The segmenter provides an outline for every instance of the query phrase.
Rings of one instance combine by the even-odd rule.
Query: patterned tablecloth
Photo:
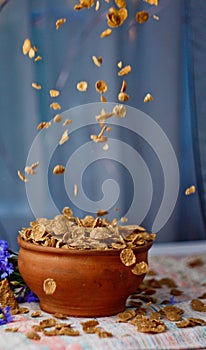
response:
[[[29,307],[29,313],[16,315],[13,322],[0,326],[0,350],[6,350],[10,349],[29,350],[39,349],[46,350],[78,350],[82,349],[87,350],[108,350],[115,349],[119,350],[156,349],[206,349],[206,326],[201,325],[197,325],[193,327],[179,328],[176,326],[176,322],[168,321],[164,316],[162,320],[167,326],[166,332],[153,334],[142,333],[137,331],[137,327],[127,322],[117,322],[117,316],[98,318],[99,326],[108,332],[112,333],[112,337],[101,338],[96,334],[88,334],[83,331],[81,323],[85,319],[70,317],[65,320],[58,320],[58,322],[64,322],[71,323],[74,328],[80,332],[80,336],[49,336],[39,333],[41,339],[37,340],[30,339],[25,335],[32,330],[31,326],[38,323],[45,318],[51,318],[51,315],[41,311],[41,316],[37,318],[31,318],[32,311],[40,309],[38,303],[29,303],[20,305],[23,307]],[[206,321],[206,311],[194,311],[191,305],[191,300],[196,299],[203,295],[206,291],[206,253],[198,254],[181,257],[169,256],[162,255],[158,256],[151,254],[149,257],[149,263],[150,269],[157,273],[155,276],[146,276],[145,281],[152,278],[156,280],[160,280],[166,276],[176,282],[178,291],[180,289],[183,293],[179,295],[172,295],[170,286],[164,285],[160,288],[156,288],[154,295],[147,295],[146,300],[142,302],[149,312],[154,311],[158,311],[165,306],[161,301],[168,300],[172,304],[184,310],[183,319],[190,317],[200,318]],[[17,332],[6,332],[5,328],[17,328]],[[135,301],[141,301],[136,294]],[[206,304],[206,300],[202,297],[201,301]],[[132,307],[128,304],[128,310]],[[148,302],[151,298],[152,303]]]

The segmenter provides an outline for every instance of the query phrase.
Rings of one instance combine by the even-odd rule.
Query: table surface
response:
[[[47,350],[82,350],[111,350],[115,349],[119,350],[160,349],[206,349],[206,326],[199,326],[183,328],[178,328],[175,322],[168,321],[165,317],[162,319],[168,329],[163,333],[150,334],[137,331],[137,328],[128,322],[117,322],[117,316],[98,318],[99,326],[105,330],[112,333],[113,337],[101,338],[96,334],[86,334],[82,328],[81,322],[87,319],[68,317],[67,320],[58,320],[58,322],[64,322],[71,323],[74,328],[80,332],[80,336],[47,336],[42,333],[37,333],[41,336],[39,340],[32,340],[25,335],[32,330],[32,325],[37,324],[42,320],[46,318],[51,318],[52,316],[42,311],[40,317],[36,318],[31,318],[31,312],[39,309],[39,303],[24,303],[19,306],[29,308],[28,314],[20,314],[15,316],[13,322],[0,326],[0,350],[20,349],[21,350],[34,350],[38,349]],[[183,319],[190,317],[200,318],[206,321],[206,312],[194,311],[190,303],[192,299],[196,299],[206,292],[206,241],[196,242],[164,243],[156,244],[151,248],[149,256],[149,266],[151,270],[157,274],[154,276],[146,276],[145,281],[151,278],[159,280],[167,276],[177,283],[177,289],[182,291],[182,295],[172,296],[171,291],[171,287],[165,285],[160,288],[156,289],[152,297],[156,298],[150,305],[143,301],[143,306],[147,307],[148,312],[154,311],[158,311],[165,305],[160,303],[166,299],[176,306],[184,310]],[[17,332],[6,332],[6,328],[18,328]],[[191,263],[196,262],[198,257],[200,263],[195,266],[191,267]],[[141,301],[136,294],[136,301]],[[206,300],[200,299],[204,303],[206,304]]]

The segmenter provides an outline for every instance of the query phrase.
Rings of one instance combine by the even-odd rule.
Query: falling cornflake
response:
[[[59,142],[59,145],[61,145],[65,143],[67,140],[68,142],[69,137],[68,132],[68,130],[65,130]]]
[[[85,81],[79,81],[81,82],[77,83],[77,90],[82,91],[80,92],[85,92],[86,91],[88,87],[88,83]]]
[[[33,88],[37,90],[38,90],[42,89],[41,85],[37,83],[33,82],[32,85]]]
[[[65,171],[65,167],[61,165],[56,165],[53,170],[53,174],[56,175],[60,175],[64,173]]]
[[[193,185],[189,187],[185,190],[185,195],[190,195],[195,193],[196,191],[196,187]]]
[[[129,74],[131,71],[132,70],[131,65],[127,65],[121,69],[118,73],[118,76],[121,76]]]
[[[45,129],[49,128],[51,126],[51,122],[40,122],[37,127],[38,130]]]
[[[108,28],[107,29],[103,31],[100,35],[100,38],[103,38],[111,35],[112,33],[112,29]]]
[[[158,5],[158,1],[160,0],[143,0],[146,2],[151,5],[159,6]]]
[[[61,122],[62,120],[62,116],[60,114],[56,114],[53,119],[54,122],[57,123]]]
[[[60,94],[59,90],[51,89],[50,91],[50,95],[53,99],[53,97],[58,97]]]
[[[35,168],[36,169],[39,165],[39,161],[36,162],[29,166],[26,166],[24,170],[25,172],[26,173],[30,175],[32,175],[36,174]]]
[[[152,101],[154,99],[152,95],[149,93],[147,93],[144,98],[144,103],[146,103]]]
[[[31,49],[31,41],[27,38],[26,38],[23,43],[22,47],[22,51],[24,55],[27,55],[28,54],[30,49]]]
[[[28,182],[28,180],[24,174],[19,170],[17,172],[20,179],[24,182]]]
[[[56,30],[57,30],[66,22],[66,18],[61,18],[57,20],[56,23]]]
[[[54,109],[55,110],[60,110],[61,108],[60,104],[56,102],[54,102],[50,104],[50,108]]]
[[[78,185],[76,184],[74,184],[74,196],[77,196],[78,194]]]
[[[101,55],[100,57],[92,56],[92,59],[95,65],[99,67],[102,65],[102,60],[103,62]]]

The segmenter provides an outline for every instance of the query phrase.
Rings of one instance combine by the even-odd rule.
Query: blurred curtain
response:
[[[1,1],[0,2],[0,68],[1,72],[0,89],[0,239],[7,239],[14,249],[18,248],[16,240],[18,230],[23,226],[27,226],[34,217],[29,205],[24,185],[17,176],[17,169],[24,169],[28,153],[37,133],[36,126],[42,121],[50,121],[56,114],[49,106],[52,101],[49,95],[49,89],[58,89],[62,92],[58,99],[63,111],[84,104],[101,101],[94,87],[97,79],[105,79],[109,88],[105,95],[108,101],[117,101],[117,93],[122,85],[114,73],[120,60],[125,64],[131,64],[133,72],[126,77],[130,99],[127,104],[149,115],[161,128],[167,136],[175,152],[178,161],[180,174],[180,190],[174,210],[168,221],[158,233],[157,241],[168,241],[205,239],[206,191],[206,177],[205,150],[206,144],[204,112],[205,108],[204,87],[205,83],[206,31],[204,24],[206,15],[206,3],[200,0],[159,0],[159,7],[153,6],[139,0],[127,1],[129,14],[134,19],[126,22],[109,37],[100,40],[99,35],[106,28],[105,15],[108,4],[100,2],[100,11],[90,10],[74,11],[73,7],[76,1],[68,0],[51,1],[29,0]],[[97,200],[101,194],[97,190],[106,177],[116,178],[122,192],[118,205],[120,218],[131,203],[132,191],[129,185],[132,179],[122,166],[114,166],[111,161],[104,162],[102,172],[94,163],[85,176],[85,190],[90,198]],[[147,164],[152,174],[153,196],[151,207],[142,224],[150,230],[161,202],[162,190],[164,179],[158,161],[146,143],[131,134],[127,135],[125,130],[119,130],[117,135],[137,149]],[[60,180],[50,176],[49,185],[56,204],[60,211],[69,202]],[[38,54],[42,56],[42,61],[34,62],[22,54],[21,48],[25,37],[29,37],[33,45],[38,46]],[[74,150],[86,141],[91,130],[79,130],[70,149]],[[39,197],[39,204],[43,217],[49,209],[49,204],[44,197],[44,190],[40,183],[36,191]],[[135,20],[135,13],[141,10],[147,10],[151,18],[145,23],[139,25]],[[85,79],[91,87],[85,94],[76,90],[76,83]],[[104,57],[101,69],[95,68],[91,59],[92,55]],[[194,184],[198,190],[192,196],[185,196],[185,189]],[[66,18],[67,22],[57,31],[54,24],[58,18]],[[144,97],[149,91],[155,99],[147,104],[143,102]],[[42,84],[42,91],[37,91],[31,87],[32,81]],[[42,144],[38,159],[46,157],[46,145]],[[74,214],[80,216],[86,213],[74,207]],[[135,217],[129,217],[128,223],[135,223]],[[65,160],[65,154],[58,154],[60,160]]]

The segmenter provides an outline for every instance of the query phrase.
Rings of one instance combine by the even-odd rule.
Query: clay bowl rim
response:
[[[25,241],[19,235],[17,239],[17,240],[20,247],[21,248],[38,252],[46,253],[50,254],[54,253],[60,255],[89,255],[87,256],[96,255],[100,255],[106,256],[111,255],[119,255],[122,249],[107,249],[103,250],[93,249],[65,249],[53,247],[48,247],[40,245]],[[153,241],[150,242],[145,244],[141,246],[133,248],[131,249],[136,253],[140,253],[146,251],[147,251],[152,247],[153,243]]]

